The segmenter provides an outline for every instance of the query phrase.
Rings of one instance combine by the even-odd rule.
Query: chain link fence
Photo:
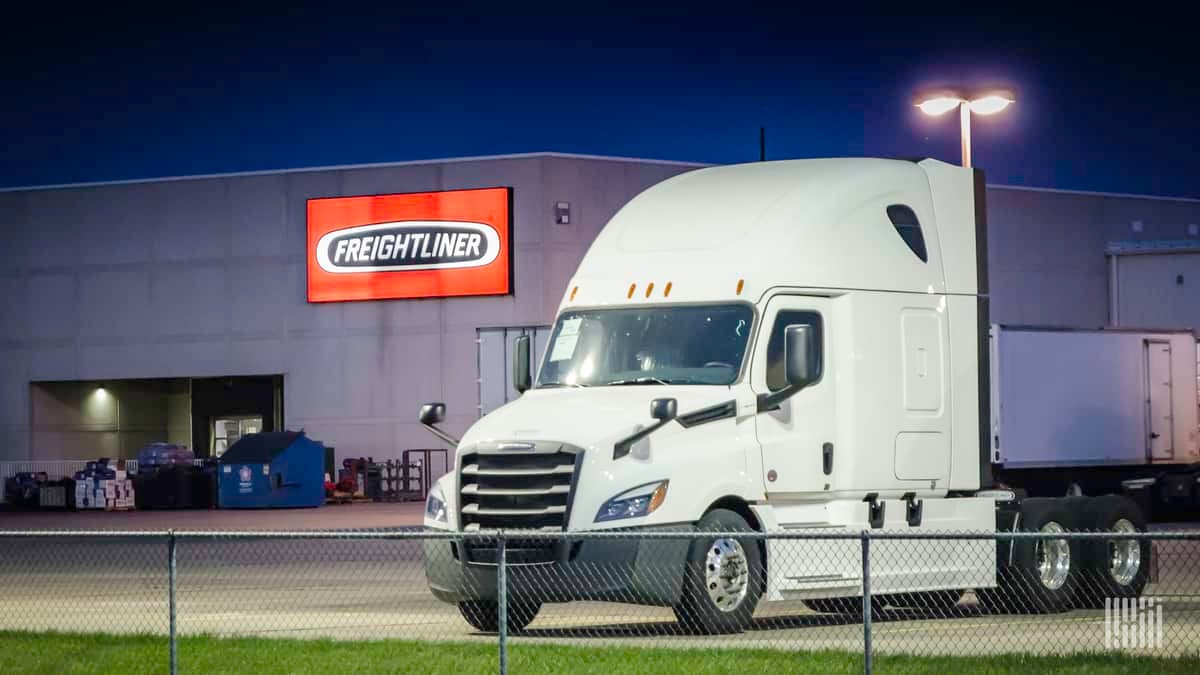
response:
[[[383,531],[295,532],[8,532],[0,534],[0,631],[126,634],[161,638],[164,670],[189,669],[176,647],[180,637],[393,640],[491,645],[499,671],[507,672],[510,651],[535,660],[542,644],[609,648],[652,647],[682,650],[750,648],[796,653],[828,650],[854,655],[868,672],[876,655],[975,657],[1000,654],[1050,655],[1121,652],[1167,657],[1200,655],[1200,532],[1030,533],[758,532],[620,531],[582,533]]]

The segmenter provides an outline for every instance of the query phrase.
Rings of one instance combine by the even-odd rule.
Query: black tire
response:
[[[1009,563],[1009,545],[1002,541],[998,546],[998,553],[1002,559],[997,570],[997,587],[979,589],[979,599],[983,605],[993,611],[1016,613],[1048,613],[1066,611],[1075,604],[1082,553],[1076,540],[1058,539],[1011,539],[1011,566]],[[1019,532],[1070,531],[1077,528],[1073,511],[1062,499],[1025,499],[1020,506]],[[1055,553],[1065,554],[1064,565],[1046,583],[1039,568],[1039,561],[1048,556],[1058,558]]]
[[[458,607],[465,620],[478,631],[491,633],[499,631],[499,609],[497,601],[464,601],[458,603]],[[540,602],[516,599],[510,599],[507,608],[507,628],[509,632],[517,633],[522,631],[533,621],[542,606]]]
[[[1079,595],[1082,606],[1094,608],[1103,607],[1105,598],[1131,598],[1140,596],[1148,582],[1151,563],[1152,547],[1149,540],[1099,540],[1081,541],[1083,567]],[[1082,530],[1095,531],[1134,530],[1138,532],[1146,532],[1146,519],[1133,500],[1112,494],[1089,500],[1083,507],[1080,521]],[[1114,556],[1119,556],[1126,565],[1118,566],[1118,574],[1114,574]]]
[[[673,609],[679,623],[686,632],[700,634],[724,634],[741,632],[751,625],[752,616],[764,588],[764,569],[760,547],[755,539],[730,537],[714,540],[693,540],[689,548],[680,597]],[[699,531],[736,533],[753,531],[744,518],[735,512],[723,509],[714,509],[703,516],[697,525]],[[727,587],[708,581],[709,573],[718,574],[727,570],[732,576]],[[710,562],[710,555],[725,561],[725,570],[714,568]]]

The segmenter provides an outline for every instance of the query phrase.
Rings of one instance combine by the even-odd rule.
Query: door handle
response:
[[[1152,432],[1150,435],[1151,440],[1152,439],[1156,439],[1160,437],[1160,434],[1156,432]]]

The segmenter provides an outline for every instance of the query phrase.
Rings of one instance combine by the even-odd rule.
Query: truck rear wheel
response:
[[[1081,547],[1084,566],[1080,592],[1082,603],[1092,608],[1103,607],[1105,598],[1127,598],[1140,596],[1148,581],[1151,557],[1151,543],[1145,539],[1099,539],[1083,541]],[[1137,505],[1127,498],[1115,495],[1108,495],[1089,500],[1082,512],[1081,530],[1129,533],[1146,531],[1146,522]]]
[[[723,509],[714,509],[703,516],[697,525],[697,530],[704,532],[729,532],[731,536],[696,540],[690,544],[679,602],[672,607],[678,621],[687,633],[718,634],[741,632],[750,626],[753,613],[763,589],[764,570],[759,545],[755,539],[735,537],[737,532],[754,531],[738,513]]]
[[[458,607],[463,617],[472,627],[482,632],[499,632],[499,607],[496,601],[482,601],[459,601]],[[516,599],[510,599],[507,606],[507,629],[511,632],[520,632],[533,621],[541,607],[541,602]]]
[[[1047,613],[1067,610],[1072,606],[1077,590],[1081,552],[1074,539],[1011,539],[1011,552],[1007,546],[1000,546],[1000,554],[1011,553],[1011,562],[1002,560],[997,571],[997,588],[978,589],[980,600],[989,609],[1017,613]],[[1028,499],[1021,502],[1019,531],[1049,534],[1063,533],[1073,529],[1076,522],[1071,509],[1060,499]]]

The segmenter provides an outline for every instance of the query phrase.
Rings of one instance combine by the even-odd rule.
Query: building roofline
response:
[[[275,175],[329,171],[339,171],[482,161],[512,160],[550,158],[634,163],[699,168],[712,165],[703,163],[630,157],[553,152],[552,151],[439,158],[403,161],[303,167],[160,177],[22,186],[0,187],[0,193],[129,185],[167,182]]]
[[[1177,239],[1173,240],[1126,240],[1109,242],[1106,248],[1106,254],[1110,256],[1121,256],[1151,254],[1194,254],[1200,252],[1200,240],[1188,239]]]
[[[996,184],[988,184],[986,188],[993,189],[1035,192],[1116,198],[1193,203],[1200,203],[1200,199],[1196,198],[1127,193],[1050,188]]]
[[[402,161],[303,167],[130,179],[4,187],[0,187],[0,193],[128,185],[195,180],[199,180],[331,171],[340,171],[467,162],[551,158],[633,163],[700,168],[716,165],[708,163],[588,154],[541,151],[535,152],[438,158]],[[993,189],[1049,193],[1071,195],[1192,203],[1200,203],[1200,198],[1051,188],[997,184],[988,184],[986,188]]]

